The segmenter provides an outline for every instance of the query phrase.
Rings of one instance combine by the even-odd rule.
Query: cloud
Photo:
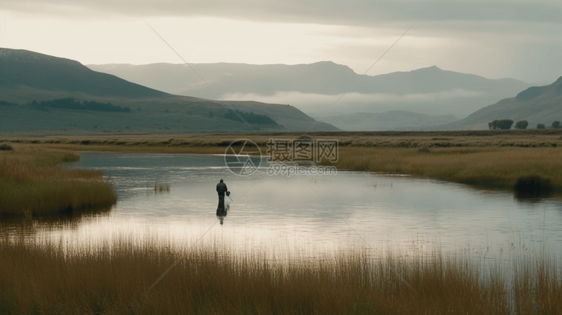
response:
[[[189,1],[182,0],[154,1],[124,0],[125,1],[99,0],[76,1],[72,0],[52,0],[47,2],[38,0],[1,0],[2,9],[23,12],[44,14],[48,12],[61,15],[73,14],[92,15],[97,14],[151,17],[158,16],[207,16],[260,21],[272,21],[289,22],[372,26],[387,22],[393,23],[407,21],[512,21],[516,22],[535,21],[559,23],[562,6],[561,1],[543,0],[536,1],[508,0],[486,1],[482,0],[464,1],[439,0],[435,1],[409,0],[392,0],[374,1],[352,0],[311,0],[306,1],[298,0],[225,0]]]
[[[343,111],[354,111],[361,109],[364,111],[374,111],[387,110],[391,108],[400,109],[409,109],[413,106],[418,107],[420,103],[447,103],[456,100],[461,100],[465,101],[486,95],[486,93],[461,89],[455,89],[451,90],[434,93],[414,94],[407,94],[403,95],[383,93],[370,94],[352,93],[347,93],[330,111],[330,113],[335,113]],[[227,100],[238,101],[252,100],[266,103],[279,104],[288,104],[296,107],[305,112],[319,113],[328,110],[338,99],[340,95],[328,95],[308,93],[292,92],[278,92],[271,96],[267,96],[251,93],[247,94],[241,93],[236,93],[226,94],[222,97]],[[445,113],[448,114],[453,113],[453,111]]]
[[[414,23],[414,28],[377,66],[371,74],[386,73],[399,70],[409,70],[434,65],[461,72],[475,73],[493,78],[512,77],[531,82],[539,81],[543,83],[554,80],[562,74],[562,62],[558,56],[562,51],[558,36],[562,31],[562,3],[558,0],[492,0],[455,1],[445,0],[386,0],[376,1],[354,0],[307,0],[210,0],[206,1],[180,0],[155,1],[71,0],[0,0],[0,21],[6,17],[26,21],[29,28],[48,28],[49,24],[67,22],[50,36],[32,36],[40,31],[30,30],[27,37],[21,36],[22,28],[18,26],[10,28],[11,22],[0,24],[0,46],[9,38],[10,47],[16,48],[24,43],[29,48],[41,47],[40,51],[65,56],[91,63],[102,63],[111,58],[118,58],[112,62],[123,62],[126,56],[131,63],[143,63],[164,61],[178,62],[171,52],[165,59],[167,47],[158,47],[157,41],[152,41],[149,48],[144,48],[138,43],[147,42],[146,30],[142,28],[144,21],[157,21],[154,26],[177,47],[191,39],[197,43],[181,51],[192,62],[206,62],[285,63],[289,64],[329,60],[348,65],[361,74],[395,39]],[[85,22],[92,21],[104,35],[89,35],[87,27],[81,27]],[[141,31],[125,26],[120,28],[119,23],[134,21]],[[86,40],[80,38],[80,32],[97,40],[89,46]],[[173,31],[163,20],[181,21]],[[305,29],[306,37],[295,33],[295,29]],[[79,52],[77,47],[87,47],[89,54]],[[137,41],[126,37],[136,33]],[[281,28],[286,28],[290,31],[284,36]],[[220,21],[214,26],[207,21]],[[240,27],[236,24],[247,23],[247,27]],[[81,46],[70,44],[80,40]],[[220,32],[228,34],[227,38],[221,37]]]
[[[392,94],[388,93],[382,93],[366,94],[353,92],[345,94],[345,101],[357,103],[376,103],[380,102],[389,103],[402,103],[409,102],[416,103],[422,101],[427,102],[432,101],[481,96],[486,95],[486,93],[479,91],[473,91],[462,89],[453,89],[451,90],[433,93]],[[229,100],[235,100],[239,101],[246,100],[253,100],[266,103],[289,104],[301,103],[316,104],[329,104],[333,103],[338,99],[340,95],[331,95],[307,93],[295,92],[278,92],[271,96],[265,96],[260,94],[246,93],[234,93],[226,94],[222,97]]]

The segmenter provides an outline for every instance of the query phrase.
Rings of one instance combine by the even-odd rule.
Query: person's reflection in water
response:
[[[227,216],[228,206],[228,204],[224,209],[224,210],[217,209],[216,215],[219,220],[220,220],[220,224],[223,225],[223,221],[226,216]]]

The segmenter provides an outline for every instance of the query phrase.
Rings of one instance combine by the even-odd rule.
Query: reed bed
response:
[[[558,260],[543,256],[545,258],[534,260],[529,260],[518,263],[516,267],[514,291],[516,308],[519,314],[562,314],[562,307],[560,299],[562,298],[562,282]]]
[[[155,193],[164,192],[169,192],[170,190],[170,185],[168,184],[161,184],[155,183],[154,188]]]
[[[334,165],[340,169],[393,174],[405,174],[472,185],[485,188],[513,189],[518,179],[528,176],[538,176],[542,178],[550,179],[554,189],[558,193],[562,191],[562,148],[477,147],[473,148],[430,148],[426,150],[402,148],[382,148],[344,147],[339,149],[339,159]],[[333,164],[324,160],[323,164],[331,165]]]
[[[60,167],[59,163],[77,161],[80,157],[72,152],[40,148],[42,147],[16,146],[14,151],[0,153],[0,215],[23,215],[52,214],[67,213],[81,209],[99,207],[115,204],[117,198],[110,184],[103,178],[103,174],[99,171],[81,170],[65,170]]]
[[[238,253],[215,241],[189,249],[165,245],[152,237],[143,242],[122,235],[104,243],[73,245],[54,239],[25,238],[6,235],[0,238],[0,313],[5,314],[268,314],[509,314],[508,289],[498,273],[484,276],[466,261],[443,257],[438,253],[406,258],[387,253],[382,260],[371,260],[368,255],[360,250],[321,255],[317,258],[282,257],[282,263],[268,259],[266,253],[257,251]],[[535,311],[545,307],[551,310],[562,310],[561,287],[548,287],[551,299],[546,301],[528,293],[523,285],[518,296],[526,297],[527,314],[540,314]],[[178,264],[150,291],[146,290],[179,258]]]
[[[551,182],[557,196],[562,193],[562,130],[549,130],[499,130],[420,132],[316,132],[305,135],[298,133],[209,134],[149,135],[54,137],[29,138],[17,137],[7,137],[3,139],[18,143],[29,143],[52,149],[127,152],[140,152],[215,154],[224,154],[228,145],[238,139],[251,139],[259,145],[263,155],[267,152],[267,144],[270,139],[295,139],[303,137],[319,140],[339,140],[339,161],[333,164],[340,169],[398,174],[407,174],[420,177],[431,178],[493,189],[513,190],[518,179],[531,176],[538,176]],[[323,164],[331,165],[324,160]]]
[[[529,147],[538,148],[562,146],[562,130],[556,129],[550,129],[540,130],[486,130],[464,131],[397,131],[375,132],[310,132],[266,133],[186,134],[154,135],[114,135],[108,136],[94,135],[72,136],[32,137],[0,137],[0,141],[8,141],[14,143],[41,144],[53,147],[74,150],[92,150],[146,152],[209,153],[224,153],[224,149],[235,140],[244,139],[250,139],[260,146],[265,148],[270,139],[295,139],[301,137],[309,137],[313,139],[322,139],[339,140],[339,146],[391,148],[448,147]]]

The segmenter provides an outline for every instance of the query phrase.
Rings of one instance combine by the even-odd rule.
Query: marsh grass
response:
[[[300,132],[278,133],[261,133],[195,134],[145,135],[138,135],[102,136],[98,135],[84,136],[38,137],[1,137],[0,141],[9,141],[13,143],[39,144],[59,148],[74,150],[89,150],[144,152],[193,153],[224,153],[226,147],[235,140],[244,139],[249,139],[266,149],[269,139],[321,139],[338,140],[340,147],[412,148],[425,147],[431,148],[492,147],[528,147],[537,148],[562,147],[562,130],[549,129],[547,130],[503,130],[453,131],[440,131],[426,132],[418,131],[374,132],[311,132],[304,134]]]
[[[516,308],[519,314],[562,314],[562,282],[560,270],[559,261],[543,255],[541,259],[523,261],[516,265],[514,292]]]
[[[14,148],[10,145],[5,143],[1,143],[3,144],[0,144],[0,151],[12,151],[13,149]]]
[[[484,281],[476,268],[461,260],[443,257],[438,253],[406,258],[387,253],[382,260],[371,260],[368,255],[360,250],[321,255],[313,259],[293,255],[277,260],[268,259],[266,253],[258,251],[238,253],[217,242],[200,245],[188,251],[148,237],[144,242],[124,235],[102,243],[73,245],[50,238],[46,239],[0,236],[0,314],[289,314],[509,314],[507,289],[499,274],[489,274]],[[177,258],[182,258],[172,271],[147,294],[147,289]],[[560,291],[550,292],[556,302],[550,306],[559,309],[561,302]],[[530,299],[530,303],[542,303],[522,287],[520,295]],[[400,277],[409,283],[415,290],[410,289]]]
[[[14,151],[0,153],[0,215],[18,215],[29,216],[43,214],[67,213],[81,209],[99,207],[115,204],[117,198],[110,185],[103,177],[102,172],[87,170],[63,170],[59,163],[77,161],[80,157],[72,152],[25,146],[16,146]]]
[[[376,148],[354,147],[339,147],[339,160],[334,165],[341,169],[357,171],[374,172],[393,174],[405,174],[472,185],[484,188],[488,188],[512,190],[519,179],[529,176],[538,176],[550,181],[555,192],[562,192],[562,148],[530,148],[506,147],[442,148],[432,148],[428,151],[422,151],[412,148]],[[333,165],[324,160],[322,164]]]
[[[125,152],[191,153],[200,154],[224,154],[227,146],[237,139],[251,139],[260,146],[263,156],[267,151],[267,144],[270,139],[322,139],[339,140],[339,161],[333,165],[340,169],[395,174],[407,174],[419,177],[436,179],[466,184],[488,189],[513,190],[518,179],[530,176],[538,176],[551,181],[556,196],[562,195],[562,139],[560,130],[482,130],[478,131],[408,132],[317,132],[306,135],[299,133],[227,134],[203,134],[127,136],[92,136],[48,138],[5,138],[4,140],[19,143],[30,143],[50,149]]]
[[[170,185],[168,184],[161,184],[155,183],[154,188],[154,190],[156,193],[161,192],[169,192],[170,190]]]

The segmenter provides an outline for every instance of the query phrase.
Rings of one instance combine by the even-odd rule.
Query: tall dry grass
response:
[[[313,260],[293,256],[283,259],[284,263],[269,260],[263,252],[237,253],[217,243],[199,246],[189,251],[160,243],[154,239],[143,242],[122,236],[101,244],[68,245],[57,240],[17,237],[0,237],[0,313],[5,314],[263,314],[509,314],[507,287],[497,274],[491,274],[485,282],[476,268],[463,261],[444,258],[436,252],[430,256],[420,256],[406,259],[388,254],[383,260],[371,261],[365,253],[328,254]],[[147,294],[146,289],[178,258],[182,258],[172,271]],[[551,306],[561,310],[562,300],[559,291],[549,293],[557,297]],[[399,277],[403,277],[415,290],[410,289]]]
[[[314,139],[338,139],[340,160],[334,165],[341,169],[399,174],[407,174],[497,189],[513,189],[518,178],[537,175],[551,180],[558,194],[562,193],[562,131],[558,130],[483,130],[477,131],[407,132],[319,132],[307,134]],[[251,139],[261,147],[262,154],[266,154],[268,139],[297,139],[303,133],[255,133],[253,134],[206,134],[115,136],[91,136],[48,138],[5,138],[20,143],[31,143],[55,149],[133,152],[189,153],[208,154],[223,154],[230,143],[238,139]]]
[[[530,147],[537,148],[562,146],[562,130],[555,129],[541,130],[487,130],[465,131],[398,131],[376,132],[308,132],[260,133],[186,134],[154,135],[113,135],[109,136],[93,135],[46,137],[0,137],[0,141],[8,141],[14,143],[38,144],[73,150],[91,150],[145,152],[209,153],[224,153],[224,149],[232,142],[239,139],[250,139],[265,149],[269,139],[295,139],[304,135],[316,139],[323,139],[338,140],[341,146],[390,148],[447,147]]]
[[[357,171],[379,172],[393,174],[408,174],[416,176],[455,182],[489,188],[512,189],[518,178],[526,176],[535,175],[550,179],[558,192],[562,191],[562,148],[522,148],[518,147],[454,148],[433,148],[426,150],[403,148],[376,148],[354,147],[339,147],[339,161],[333,164],[341,169]],[[331,164],[325,160],[323,164]]]
[[[562,308],[561,304],[562,294],[562,282],[559,263],[557,260],[544,255],[541,259],[522,261],[516,265],[516,278],[514,288],[515,300],[516,308],[519,314],[562,314]]]
[[[0,215],[25,215],[66,213],[81,209],[104,206],[115,204],[117,198],[110,184],[103,178],[103,174],[99,171],[81,170],[65,170],[60,167],[60,163],[79,160],[79,156],[70,152],[34,147],[16,146],[14,151],[0,154]]]

